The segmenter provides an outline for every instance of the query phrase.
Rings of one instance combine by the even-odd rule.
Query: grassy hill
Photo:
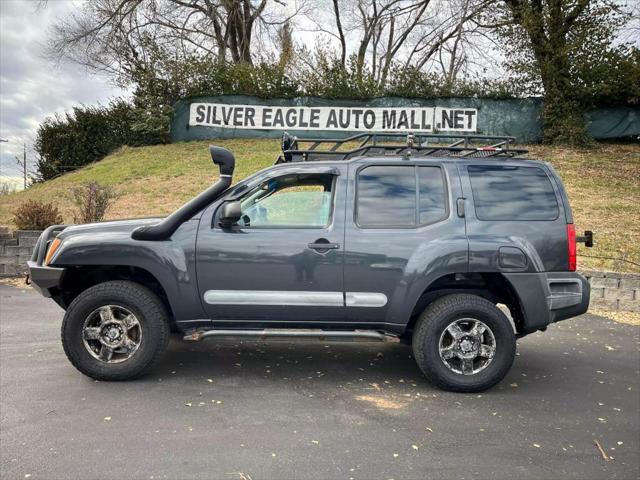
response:
[[[168,145],[121,149],[101,161],[43,184],[35,185],[26,191],[0,197],[0,224],[11,225],[13,210],[22,202],[28,199],[49,201],[59,206],[67,223],[72,221],[71,187],[90,180],[113,186],[120,195],[108,213],[108,219],[163,215],[169,213],[215,181],[217,170],[212,164],[207,149],[209,142],[188,142]],[[570,149],[562,147],[530,146],[530,157],[548,160],[555,166],[563,178],[571,200],[578,232],[589,228],[595,231],[597,245],[592,249],[579,248],[579,253],[592,256],[623,258],[640,264],[640,144],[608,144],[589,149]],[[236,180],[272,164],[279,152],[278,139],[262,140],[223,140],[215,142],[233,151],[237,157]],[[609,259],[581,257],[578,264],[583,268],[613,269],[620,271],[640,271],[640,267],[629,263]]]

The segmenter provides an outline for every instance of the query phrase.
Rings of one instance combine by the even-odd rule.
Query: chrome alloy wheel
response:
[[[476,374],[482,371],[491,363],[496,351],[496,343],[494,335],[490,328],[484,322],[470,318],[463,318],[453,322],[441,333],[439,344],[439,350],[440,358],[449,370],[459,374],[468,375]]]
[[[142,339],[142,330],[138,319],[131,311],[124,307],[116,305],[105,305],[95,310],[85,319],[82,331],[83,343],[88,352],[95,358],[105,363],[119,363],[130,359],[135,353],[139,347]]]

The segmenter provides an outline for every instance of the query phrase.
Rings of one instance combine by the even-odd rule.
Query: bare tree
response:
[[[473,20],[494,2],[490,0],[455,0],[447,2],[439,0],[337,0],[331,0],[334,28],[328,28],[325,21],[315,20],[316,31],[329,35],[339,41],[340,62],[345,66],[348,55],[353,54],[357,76],[369,71],[379,86],[385,85],[394,64],[405,68],[424,69],[432,63],[439,63],[452,80],[468,62],[467,50],[471,50],[470,38],[482,29],[481,25],[474,24]],[[348,44],[355,45],[350,52],[347,48]]]
[[[88,0],[83,9],[76,14],[55,24],[47,52],[51,58],[72,60],[93,70],[105,72],[125,82],[131,77],[132,72],[147,68],[152,61],[154,51],[161,48],[179,55],[194,53],[208,55],[222,62],[245,63],[251,64],[256,24],[262,22],[267,25],[278,25],[286,22],[288,18],[265,18],[265,12],[270,0]],[[282,4],[281,0],[271,0],[271,3]]]
[[[442,2],[434,15],[420,25],[412,47],[405,59],[405,66],[421,69],[441,55],[455,53],[460,62],[460,50],[463,44],[470,40],[471,35],[478,31],[481,27],[473,23],[475,19],[495,1],[491,0],[460,0],[449,2]]]
[[[342,25],[340,10],[338,0],[332,0],[335,17],[335,21],[341,48],[341,63],[344,68],[346,65],[346,60],[347,50],[346,41]]]
[[[502,58],[500,54],[500,47],[497,43],[490,27],[483,24],[482,20],[487,13],[491,11],[492,3],[473,0],[460,0],[448,2],[447,7],[441,12],[442,18],[455,19],[451,24],[441,23],[444,28],[439,31],[438,36],[424,56],[420,60],[421,68],[437,67],[448,85],[453,85],[460,75],[467,75],[471,72],[497,77],[500,72]]]
[[[361,33],[358,43],[356,54],[356,67],[358,74],[362,74],[366,61],[367,53],[371,51],[371,66],[373,76],[379,79],[379,83],[384,83],[390,66],[394,57],[403,46],[409,36],[420,22],[431,0],[408,1],[398,0],[358,0],[356,6],[356,22],[357,28]]]

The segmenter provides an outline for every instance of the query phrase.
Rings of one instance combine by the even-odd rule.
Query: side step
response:
[[[386,342],[398,343],[400,341],[398,336],[386,334],[375,330],[334,331],[314,329],[262,329],[258,330],[222,329],[201,329],[188,332],[184,337],[184,340],[191,341],[198,341],[209,337],[244,338],[251,338],[261,340],[266,340],[270,338],[309,339],[315,339],[323,341],[330,341],[334,340],[345,341]]]

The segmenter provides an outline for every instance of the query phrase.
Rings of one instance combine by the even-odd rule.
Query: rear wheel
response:
[[[502,311],[489,301],[476,295],[466,294],[454,294],[440,298],[427,307],[419,319],[412,340],[414,355],[419,366],[429,381],[445,390],[461,392],[478,392],[488,389],[503,379],[510,368],[515,357],[516,343],[512,325]]]
[[[64,350],[71,363],[82,373],[98,380],[126,380],[135,378],[145,373],[160,357],[167,345],[169,336],[169,328],[166,310],[158,297],[147,288],[137,283],[126,281],[110,281],[93,286],[81,293],[70,305],[63,320],[61,334]]]

